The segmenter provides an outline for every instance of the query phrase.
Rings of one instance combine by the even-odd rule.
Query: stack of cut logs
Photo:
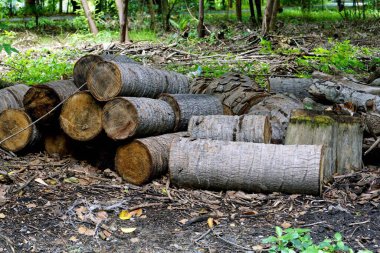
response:
[[[7,151],[22,154],[44,147],[48,154],[69,155],[96,162],[99,167],[114,166],[116,170],[127,182],[140,185],[165,174],[169,170],[171,182],[177,186],[221,190],[242,190],[250,192],[271,192],[275,191],[291,193],[320,194],[323,181],[329,180],[333,174],[360,168],[362,135],[359,119],[349,116],[338,116],[327,112],[319,113],[303,110],[304,105],[298,98],[281,94],[273,95],[256,85],[247,77],[237,74],[229,74],[210,83],[195,82],[192,86],[187,77],[177,73],[160,70],[140,65],[124,56],[117,57],[88,55],[79,59],[74,68],[74,80],[63,80],[30,87],[20,84],[0,90],[0,145]],[[301,83],[296,95],[305,96],[304,86],[311,86],[309,82]],[[271,87],[276,90],[276,81],[286,86],[286,82],[271,79]],[[290,86],[299,85],[292,81]]]

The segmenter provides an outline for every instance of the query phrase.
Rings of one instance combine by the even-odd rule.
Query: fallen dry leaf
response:
[[[75,209],[75,210],[78,217],[81,221],[84,221],[85,220],[85,216],[84,216],[87,211],[87,208],[83,206],[81,206]]]
[[[33,208],[37,207],[37,205],[33,203],[26,204],[26,207],[29,208]]]
[[[41,178],[36,178],[34,181],[38,183],[43,185],[48,186],[48,184]]]
[[[139,209],[134,210],[129,213],[133,216],[141,217],[140,216],[142,215],[143,211],[140,207]]]
[[[183,219],[179,221],[181,224],[186,224],[187,221],[188,223],[188,219]]]
[[[4,219],[6,216],[4,213],[0,213],[0,219]]]
[[[286,229],[291,227],[292,225],[291,224],[287,222],[283,222],[281,225],[282,228]]]
[[[78,233],[81,234],[89,236],[94,236],[95,234],[95,230],[91,229],[88,228],[84,226],[80,226],[78,229]]]
[[[130,240],[132,243],[136,243],[140,241],[139,238],[135,237],[137,238],[131,238]]]
[[[75,177],[68,177],[70,178],[65,178],[63,181],[66,183],[71,183],[75,184],[79,183],[79,179]]]
[[[208,217],[207,223],[210,229],[212,229],[214,226],[214,220],[211,216],[209,219]]]
[[[78,240],[79,239],[74,236],[71,236],[69,239],[70,241],[77,242]]]
[[[107,219],[108,217],[108,213],[105,211],[99,211],[98,213],[97,211],[96,217],[101,220],[102,220],[102,221]]]
[[[133,227],[121,227],[120,230],[124,233],[130,233],[134,232],[137,228]]]

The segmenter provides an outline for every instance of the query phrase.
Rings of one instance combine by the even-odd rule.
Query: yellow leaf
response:
[[[0,213],[0,219],[4,219],[6,216],[4,213]]]
[[[130,213],[126,210],[122,210],[119,215],[119,218],[122,220],[128,220],[132,217],[131,213]]]
[[[212,229],[214,226],[214,220],[211,216],[209,219],[208,217],[207,223],[210,229]]]
[[[137,228],[131,227],[121,227],[120,230],[124,233],[130,233],[134,232]]]

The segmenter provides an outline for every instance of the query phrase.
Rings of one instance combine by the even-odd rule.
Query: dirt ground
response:
[[[335,232],[341,232],[346,243],[355,250],[366,248],[380,253],[380,169],[372,167],[357,173],[336,177],[331,185],[326,185],[322,197],[278,194],[246,194],[242,192],[215,192],[172,188],[166,178],[155,181],[143,187],[138,187],[123,183],[115,173],[109,170],[101,171],[86,163],[69,158],[61,159],[40,154],[32,154],[21,158],[4,155],[1,160],[0,209],[0,252],[243,252],[268,250],[268,246],[260,241],[270,235],[274,235],[274,226],[309,228],[315,242],[321,241],[326,237],[332,238]],[[212,216],[216,222],[214,229],[210,231],[206,220]],[[118,217],[123,210],[135,211],[125,219]]]

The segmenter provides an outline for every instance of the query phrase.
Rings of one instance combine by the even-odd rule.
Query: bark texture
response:
[[[60,81],[56,81],[41,85],[36,85],[29,89],[24,96],[23,103],[25,110],[32,119],[32,120],[36,120],[47,114],[51,110],[55,107],[62,101],[66,99],[77,91],[77,88],[72,80],[62,80]],[[45,125],[53,125],[57,123],[60,112],[60,108],[52,112],[40,121],[40,124]]]
[[[88,91],[83,91],[74,94],[63,104],[59,120],[62,130],[71,138],[75,140],[82,141],[88,141],[93,139],[99,135],[103,131],[102,122],[102,112],[103,104],[95,100]]]
[[[167,172],[168,168],[169,152],[172,141],[185,135],[184,131],[179,133],[175,133],[162,135],[159,136],[136,139],[129,143],[118,148],[116,153],[115,162],[115,167],[120,176],[129,183],[140,185],[150,182],[154,178],[161,176]]]
[[[86,81],[86,80],[89,69],[93,68],[96,63],[103,61],[112,61],[124,63],[136,63],[136,62],[124,55],[116,55],[108,54],[106,55],[87,55],[82,57],[75,63],[73,77],[74,75],[74,81],[75,85],[79,88],[80,87],[87,82]],[[87,89],[87,85],[86,85],[80,90],[85,90]]]
[[[249,110],[249,114],[258,115],[265,115],[271,118],[270,119],[272,130],[272,138],[271,142],[279,144],[283,143],[285,136],[286,131],[289,121],[292,110],[297,109],[303,109],[303,104],[299,100],[280,94],[265,98],[260,104],[255,105]]]
[[[25,94],[30,88],[31,87],[21,84],[16,84],[18,85],[10,86],[8,87],[0,90],[0,112],[1,112],[7,109],[16,109],[24,107],[22,101]]]
[[[176,118],[175,126],[174,131],[182,131],[187,130],[188,125],[191,117],[198,115],[223,115],[223,107],[221,103],[217,97],[211,95],[201,94],[162,94],[159,98],[164,101],[168,103],[172,108],[175,114]]]
[[[276,93],[287,93],[292,94],[296,97],[301,100],[307,97],[311,97],[311,96],[308,92],[309,87],[313,84],[313,80],[312,79],[300,78],[286,78],[276,77],[274,78],[269,78],[270,87],[270,91]]]
[[[155,69],[135,64],[131,64],[114,62],[99,62],[93,68],[89,70],[87,81],[89,90],[93,94],[95,98],[101,101],[107,101],[117,96],[123,96],[146,97],[154,98],[163,93],[180,94],[189,93],[189,81],[187,77],[178,73]]]
[[[252,106],[262,101],[266,97],[270,95],[267,93],[249,78],[249,77],[235,73],[228,73],[220,78],[215,80],[210,83],[196,80],[191,89],[192,93],[203,94],[208,94],[213,95],[219,98],[225,108],[224,110],[224,114],[240,115],[245,114],[249,111]]]
[[[303,110],[293,111],[286,135],[285,144],[290,145],[294,144],[319,145],[325,145],[328,149],[328,155],[331,162],[324,174],[324,180],[328,181],[332,179],[332,175],[336,173],[341,174],[347,173],[361,168],[363,131],[361,127],[361,122],[360,118],[343,115],[336,115],[332,113],[325,112],[325,113]]]
[[[248,192],[277,192],[311,194],[319,195],[321,192],[321,178],[324,168],[325,152],[322,145],[279,145],[243,142],[232,142],[209,140],[191,140],[182,138],[173,142],[170,150],[169,163],[170,178],[171,182],[180,187],[186,187],[219,190],[240,190]]]
[[[167,133],[173,131],[175,123],[175,115],[173,110],[168,103],[164,101],[147,98],[121,97],[110,101],[104,106],[102,119],[103,123],[103,127],[108,136],[112,139],[117,140],[121,140],[136,136],[152,136]]]
[[[0,146],[7,151],[18,152],[22,151],[29,150],[37,146],[41,138],[41,136],[35,125],[28,128],[11,138],[5,141],[4,140],[14,134],[30,125],[32,123],[32,119],[23,110],[17,109],[8,109],[0,113]]]
[[[190,121],[188,131],[191,139],[206,139],[232,141],[262,143],[270,143],[271,139],[271,125],[268,116],[256,115],[228,116],[226,115],[215,115],[211,116],[193,116]]]
[[[81,0],[82,5],[84,12],[85,15],[87,19],[91,33],[94,33],[92,34],[96,35],[98,34],[98,30],[94,21],[92,17],[92,16],[87,0]]]

